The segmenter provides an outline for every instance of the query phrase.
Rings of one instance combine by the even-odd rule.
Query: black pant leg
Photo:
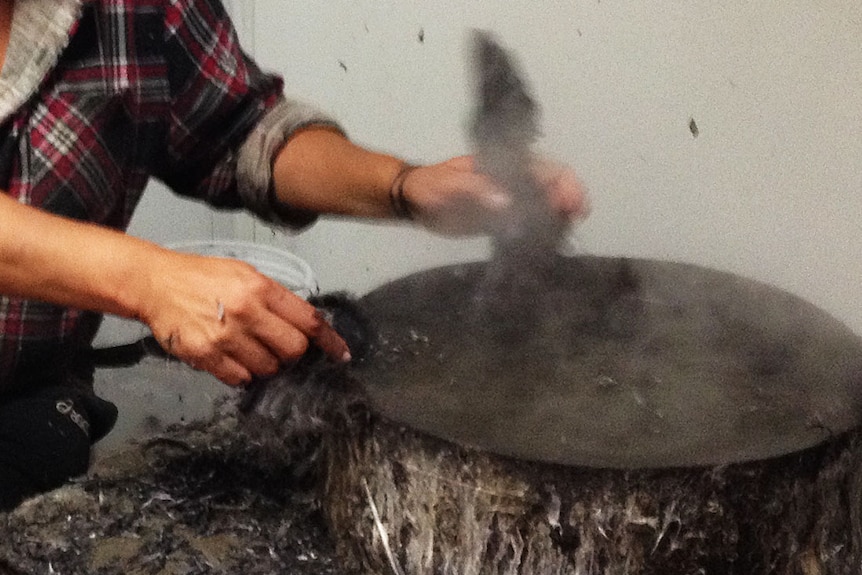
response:
[[[58,487],[71,478],[86,473],[89,464],[90,446],[89,415],[84,404],[74,391],[58,387],[43,389],[33,396],[17,397],[0,404],[0,509],[10,509],[27,497]]]

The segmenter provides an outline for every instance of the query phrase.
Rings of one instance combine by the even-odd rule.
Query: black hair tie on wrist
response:
[[[393,213],[400,219],[413,220],[415,211],[414,206],[405,195],[404,190],[404,183],[408,175],[420,166],[406,163],[401,166],[397,173],[390,188],[389,195]]]

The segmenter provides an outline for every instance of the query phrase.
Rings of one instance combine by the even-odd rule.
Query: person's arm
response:
[[[279,201],[296,209],[317,213],[345,215],[368,218],[388,218],[393,216],[389,195],[390,186],[403,165],[402,161],[392,156],[371,151],[354,144],[334,129],[312,126],[293,133],[277,157],[273,169],[276,197]]]
[[[316,213],[335,214],[367,218],[399,218],[399,210],[394,209],[392,194],[402,194],[411,217],[430,230],[449,235],[484,233],[493,228],[493,218],[500,217],[510,203],[507,192],[494,185],[486,176],[474,172],[472,157],[464,156],[410,170],[403,178],[398,178],[405,164],[398,158],[369,150],[353,143],[332,128],[311,126],[293,133],[275,159],[273,173],[276,200],[291,208]],[[584,191],[573,172],[564,166],[537,157],[534,168],[536,176],[548,192],[548,201],[561,218],[571,220],[585,216],[589,209]]]
[[[110,313],[146,322],[166,351],[197,368],[208,371],[228,384],[247,382],[253,374],[273,374],[284,360],[298,358],[312,340],[335,360],[349,359],[347,346],[311,305],[241,261],[176,253],[149,242],[102,227],[53,215],[20,203],[0,191],[0,293],[76,308]]]
[[[37,299],[63,306],[81,309],[97,310],[133,318],[140,303],[135,301],[137,289],[133,284],[140,281],[147,257],[157,248],[146,243],[105,228],[57,216],[20,203],[0,191],[0,294]]]

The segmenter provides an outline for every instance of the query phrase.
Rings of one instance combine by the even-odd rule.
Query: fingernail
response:
[[[341,358],[342,363],[347,363],[351,361],[352,359],[351,353],[349,351],[345,351]]]

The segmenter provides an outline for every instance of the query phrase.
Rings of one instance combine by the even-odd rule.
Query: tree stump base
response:
[[[859,574],[862,564],[862,446],[855,430],[804,451],[776,458],[715,467],[633,471],[583,468],[521,461],[458,446],[371,415],[369,421],[328,439],[329,466],[324,507],[343,565],[365,573],[545,575],[696,575],[818,575]]]
[[[788,292],[740,276],[688,264],[643,259],[561,256],[536,273],[512,277],[513,286],[495,279],[493,263],[460,264],[420,272],[380,287],[360,300],[377,331],[370,358],[355,371],[369,399],[369,415],[328,439],[327,517],[345,564],[372,573],[492,575],[857,575],[862,572],[862,448],[859,429],[862,411],[862,339],[826,312]]]

